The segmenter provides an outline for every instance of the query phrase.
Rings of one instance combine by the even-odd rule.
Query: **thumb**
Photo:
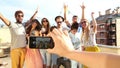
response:
[[[47,49],[47,52],[52,53],[54,52],[53,49]]]

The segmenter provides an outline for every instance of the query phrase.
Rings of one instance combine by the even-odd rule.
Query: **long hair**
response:
[[[42,27],[46,27],[45,26],[43,23],[45,19],[47,23],[47,27],[46,25],[47,28],[45,28],[46,30],[47,31],[43,33],[47,35],[50,31],[50,24],[48,19],[47,18],[43,18],[41,21]]]
[[[32,28],[32,24],[35,22],[37,25],[35,28],[35,30],[40,31],[42,27],[40,23],[37,19],[33,19],[30,23],[33,23],[25,30],[27,30],[26,33],[29,34],[30,34],[30,32]]]
[[[85,40],[85,42],[87,42],[89,38],[90,27],[90,23],[85,19],[85,20],[80,22],[80,23],[85,22],[89,25],[85,26],[87,27],[85,28],[82,27],[82,31],[81,40],[84,36]]]

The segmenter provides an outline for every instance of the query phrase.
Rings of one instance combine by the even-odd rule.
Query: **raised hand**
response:
[[[40,6],[38,6],[35,12],[36,13],[38,13],[39,7]]]
[[[82,3],[81,8],[84,9],[85,8],[84,3]]]
[[[91,12],[91,15],[93,27],[93,30],[96,34],[97,30],[97,23],[94,17],[94,12]]]
[[[91,12],[91,16],[94,16],[94,12]]]

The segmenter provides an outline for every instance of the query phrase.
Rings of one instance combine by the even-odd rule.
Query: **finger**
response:
[[[55,28],[56,29],[53,29],[52,33],[53,33],[58,36],[62,35],[61,34],[59,30]]]
[[[68,32],[69,31],[65,30],[63,32],[65,36],[69,36]]]
[[[54,53],[54,50],[52,49],[47,49],[47,52],[52,53]]]
[[[60,34],[60,35],[64,33],[63,32],[61,28],[58,29],[58,30]]]
[[[51,37],[51,32],[50,32],[46,35],[49,36]]]
[[[47,35],[51,37],[52,37],[53,41],[54,41],[58,38],[58,34],[57,36],[54,32],[51,32]]]

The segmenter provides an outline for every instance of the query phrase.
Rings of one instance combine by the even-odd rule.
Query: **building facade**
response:
[[[97,35],[96,40],[97,44],[100,44],[114,46],[120,46],[120,34],[119,36],[120,32],[120,9],[118,6],[116,9],[111,12],[113,13],[110,13],[110,10],[112,9],[109,9],[105,11],[105,15],[101,15],[99,11],[99,17],[96,18],[97,24],[97,29],[98,31],[96,37]]]

